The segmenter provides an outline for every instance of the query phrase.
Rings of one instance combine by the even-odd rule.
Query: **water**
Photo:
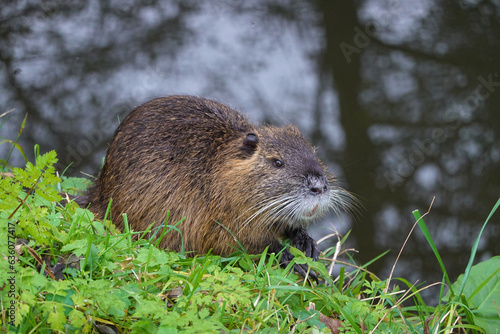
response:
[[[427,211],[433,198],[434,202],[426,221],[452,279],[464,271],[473,242],[489,212],[500,195],[500,57],[500,37],[499,7],[491,3],[445,4],[428,0],[409,7],[398,1],[364,1],[360,5],[325,2],[258,2],[251,5],[227,2],[201,5],[194,1],[106,3],[96,1],[82,2],[34,1],[30,4],[3,3],[0,8],[0,113],[14,109],[1,130],[2,137],[14,139],[23,117],[28,113],[28,123],[20,142],[29,156],[35,143],[40,144],[42,151],[56,149],[60,159],[59,170],[71,164],[68,175],[96,174],[111,137],[120,120],[136,106],[154,97],[180,93],[214,98],[244,112],[255,122],[294,123],[318,148],[318,153],[346,187],[360,198],[365,208],[356,218],[329,216],[312,230],[317,239],[334,229],[343,234],[352,229],[347,247],[357,248],[356,260],[365,263],[389,248],[391,252],[369,268],[380,277],[387,277],[397,254],[413,224],[412,210]],[[429,246],[418,228],[409,239],[394,274],[412,281],[441,281],[442,274]],[[500,226],[498,212],[486,230],[479,247],[478,261],[500,254]],[[2,158],[6,157],[9,147],[3,143],[0,147]],[[23,160],[15,154],[10,162],[20,165]]]

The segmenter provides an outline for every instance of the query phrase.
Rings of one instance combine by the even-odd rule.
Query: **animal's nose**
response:
[[[310,188],[309,188],[312,194],[317,195],[318,195],[322,194],[326,192],[328,188],[327,185],[323,185],[325,186],[320,187],[322,186],[316,187],[318,186],[310,186]]]
[[[323,175],[313,175],[309,174],[307,178],[307,185],[311,194],[316,195],[320,195],[326,193],[328,190],[328,182],[325,176]]]

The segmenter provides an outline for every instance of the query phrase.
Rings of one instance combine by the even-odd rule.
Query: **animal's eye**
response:
[[[277,159],[273,159],[273,163],[275,167],[280,168],[284,166],[284,164],[282,160]]]

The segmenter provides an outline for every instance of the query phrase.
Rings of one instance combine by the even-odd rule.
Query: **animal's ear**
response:
[[[257,135],[254,133],[247,133],[247,134],[242,144],[241,149],[246,155],[251,156],[256,151],[258,144],[259,140]]]

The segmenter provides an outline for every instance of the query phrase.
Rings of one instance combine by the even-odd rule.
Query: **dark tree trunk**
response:
[[[341,123],[345,132],[346,144],[343,164],[348,185],[350,190],[362,199],[362,203],[366,208],[354,224],[352,233],[355,238],[359,252],[358,262],[364,263],[372,259],[377,255],[373,251],[377,249],[376,245],[374,224],[376,211],[380,210],[383,196],[377,191],[374,183],[376,166],[379,164],[377,155],[373,145],[368,136],[369,114],[360,104],[358,100],[358,95],[361,89],[361,68],[360,55],[369,42],[369,36],[365,31],[365,27],[360,25],[357,18],[356,5],[351,1],[318,0],[317,5],[324,18],[323,25],[325,33],[326,46],[321,70],[328,71],[332,74],[334,87],[338,95]],[[375,271],[383,264],[380,262],[369,268]],[[363,174],[367,177],[359,177]]]

